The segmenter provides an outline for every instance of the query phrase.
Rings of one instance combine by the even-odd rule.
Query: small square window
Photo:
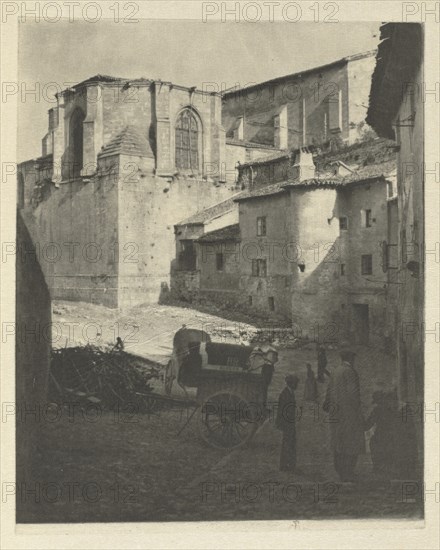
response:
[[[339,226],[340,230],[348,230],[348,218],[346,217],[340,217],[339,220]]]
[[[361,274],[364,275],[371,275],[373,271],[372,266],[372,255],[370,254],[368,255],[362,255],[361,258]]]
[[[216,267],[217,271],[223,271],[224,265],[224,257],[222,253],[217,253],[216,256]]]
[[[257,236],[266,236],[266,217],[258,217],[257,220]]]
[[[341,276],[345,276],[345,264],[340,264],[340,274]]]
[[[275,309],[274,297],[268,297],[268,302],[270,311],[274,311]]]

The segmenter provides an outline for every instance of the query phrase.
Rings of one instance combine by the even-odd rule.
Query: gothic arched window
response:
[[[189,109],[184,109],[180,114],[176,122],[175,133],[175,163],[177,169],[198,171],[199,167],[199,126],[196,118],[193,112]]]
[[[70,135],[71,157],[71,166],[69,172],[73,178],[79,176],[83,167],[83,123],[85,116],[81,109],[76,109],[72,115],[70,121]]]

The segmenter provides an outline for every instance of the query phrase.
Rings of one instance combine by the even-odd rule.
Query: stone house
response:
[[[424,365],[424,301],[425,267],[424,204],[424,129],[423,28],[421,24],[389,23],[381,27],[381,41],[378,51],[376,64],[371,83],[370,99],[367,121],[379,135],[396,141],[398,153],[397,188],[398,217],[397,244],[395,257],[397,289],[397,315],[396,319],[398,372],[399,376],[399,392],[402,402],[423,403]]]
[[[240,248],[240,225],[237,223],[212,231],[206,233],[197,239],[199,262],[200,284],[200,288],[205,296],[212,301],[228,302],[229,298],[235,301],[239,290],[240,280],[240,264],[239,260]]]
[[[180,299],[190,300],[200,291],[200,265],[202,261],[201,252],[198,245],[198,238],[229,225],[238,224],[238,206],[233,199],[240,194],[236,193],[229,198],[204,210],[200,211],[180,222],[174,226],[175,242],[175,258],[171,264],[171,290],[174,296]]]
[[[349,336],[359,343],[378,342],[385,343],[394,337],[395,296],[394,273],[390,268],[389,250],[394,250],[397,236],[395,188],[394,179],[395,163],[392,149],[388,150],[384,139],[360,144],[338,153],[349,161],[357,156],[358,164],[351,167],[345,162],[336,159],[336,154],[322,154],[313,156],[311,152],[303,150],[241,166],[239,180],[246,179],[247,189],[233,199],[239,206],[239,225],[229,225],[220,230],[194,237],[194,245],[199,260],[193,267],[198,279],[192,296],[203,296],[222,303],[232,298],[243,310],[257,312],[269,318],[290,319],[296,331],[307,337],[330,341]],[[363,165],[367,157],[376,159],[380,150],[382,163]],[[249,171],[254,176],[250,182]]]
[[[305,175],[294,180],[273,183],[243,194],[237,200],[240,205],[241,249],[240,294],[248,294],[247,302],[290,318],[298,331],[305,336],[327,340],[349,336],[361,344],[386,336],[391,337],[387,311],[394,290],[389,293],[388,266],[384,264],[384,249],[395,237],[395,228],[389,215],[390,182],[381,171],[389,166],[364,167],[346,175],[333,174],[310,177],[315,167],[310,153],[305,153],[292,167]]]

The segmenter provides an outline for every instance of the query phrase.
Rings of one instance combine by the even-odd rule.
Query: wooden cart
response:
[[[253,347],[220,343],[208,341],[204,335],[198,342],[193,340],[189,343],[186,354],[179,356],[179,371],[176,376],[183,387],[196,389],[196,406],[179,435],[197,412],[200,434],[207,443],[218,448],[229,449],[242,445],[249,441],[266,418],[266,406],[267,382],[261,372],[261,361],[255,368],[252,361]],[[182,333],[178,340],[182,340]],[[179,349],[180,355],[183,349]]]

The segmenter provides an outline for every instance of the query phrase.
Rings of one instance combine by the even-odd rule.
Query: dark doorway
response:
[[[353,318],[353,329],[354,333],[355,343],[360,344],[368,344],[369,338],[369,306],[365,304],[352,304]]]

